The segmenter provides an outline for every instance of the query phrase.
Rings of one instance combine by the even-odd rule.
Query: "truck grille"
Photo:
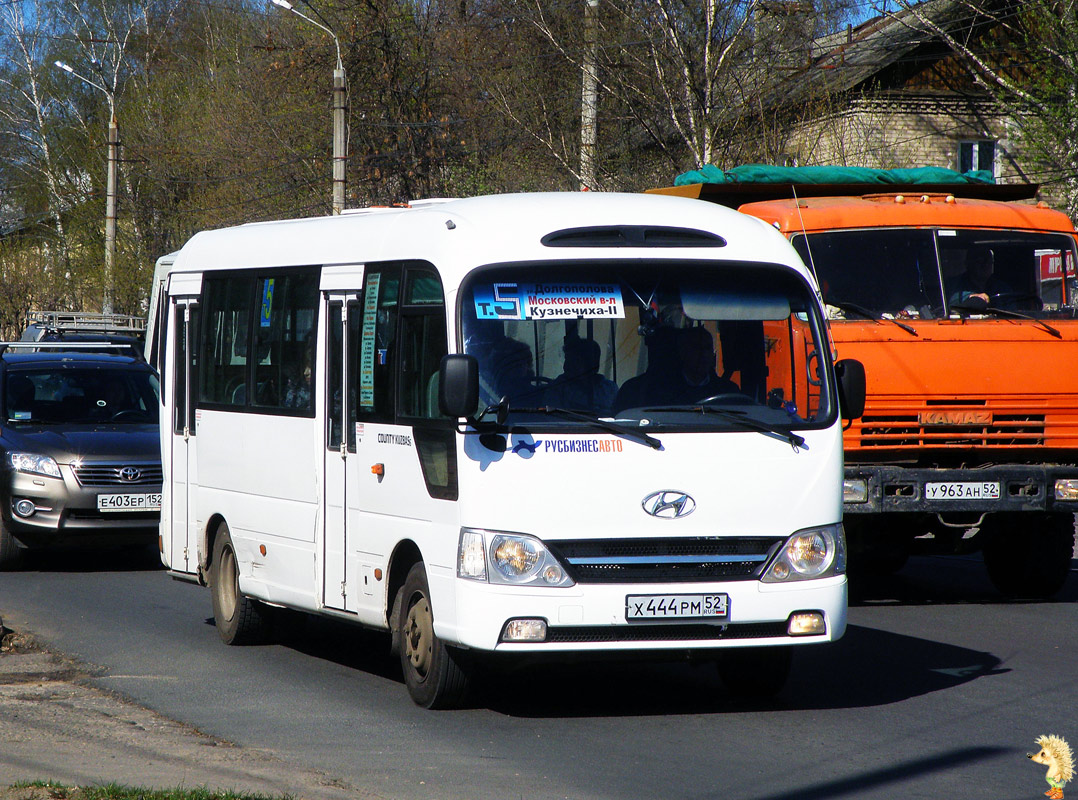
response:
[[[669,538],[597,540],[569,540],[546,542],[551,551],[563,563],[574,580],[581,584],[620,583],[681,582],[719,580],[749,580],[758,577],[769,558],[782,541],[779,537]]]
[[[1001,447],[1030,446],[1042,446],[1044,442],[1045,419],[1043,414],[993,415],[989,422],[968,422],[956,424],[924,424],[922,416],[916,415],[866,415],[860,422],[860,446],[866,448],[883,448],[996,446]]]
[[[163,476],[161,463],[144,464],[127,462],[112,464],[84,464],[72,467],[73,472],[80,485],[87,488],[104,487],[123,487],[156,486],[162,484]],[[137,477],[129,478],[126,470],[133,469],[137,471]]]

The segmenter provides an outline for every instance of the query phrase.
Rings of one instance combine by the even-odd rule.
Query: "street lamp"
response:
[[[346,124],[347,93],[346,76],[342,60],[339,40],[335,33],[327,26],[298,11],[288,0],[272,0],[273,4],[293,13],[324,31],[332,37],[336,47],[336,66],[333,73],[333,162],[332,209],[334,215],[342,213],[345,204],[347,131]]]
[[[76,72],[64,62],[57,60],[55,66],[67,72],[105,94],[108,100],[110,115],[108,131],[107,178],[106,199],[104,283],[102,305],[102,313],[111,314],[113,310],[113,300],[112,289],[116,236],[116,191],[119,137],[115,109],[115,94],[104,86],[89,79]]]

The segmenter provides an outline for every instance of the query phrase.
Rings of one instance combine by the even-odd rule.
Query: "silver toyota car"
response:
[[[143,360],[122,349],[115,353],[73,349],[73,345],[0,345],[0,570],[17,566],[25,549],[66,545],[150,545],[156,541],[160,514],[162,473],[158,430],[159,384],[154,370]]]

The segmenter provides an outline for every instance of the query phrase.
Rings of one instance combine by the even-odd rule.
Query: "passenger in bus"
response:
[[[492,345],[488,358],[479,361],[489,364],[490,375],[485,382],[492,387],[495,395],[494,401],[498,402],[507,396],[516,406],[525,406],[537,404],[540,399],[540,393],[536,385],[531,348],[524,342],[504,336]]]
[[[994,275],[994,253],[989,247],[976,246],[967,251],[965,271],[950,285],[949,304],[962,304],[972,298],[988,303],[993,296],[1010,293],[1010,289],[1006,284]]]
[[[658,342],[649,344],[649,366],[644,374],[625,383],[619,392],[614,405],[615,411],[636,407],[687,405],[721,395],[741,392],[733,381],[716,374],[716,356],[713,333],[702,327],[690,327],[677,330],[673,338],[674,351],[672,363],[664,364],[655,360]]]
[[[583,410],[605,415],[611,410],[618,388],[614,382],[599,374],[601,355],[600,345],[592,339],[582,339],[576,336],[566,337],[563,347],[564,357],[563,371],[546,390],[545,401],[548,405],[574,410]]]

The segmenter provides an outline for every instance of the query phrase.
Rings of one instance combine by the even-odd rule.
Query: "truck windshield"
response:
[[[777,265],[637,261],[495,266],[475,272],[461,290],[463,350],[479,360],[481,404],[508,404],[509,424],[525,422],[531,427],[588,428],[588,418],[616,419],[649,430],[692,429],[788,430],[832,424],[836,415],[833,394],[827,379],[829,356],[823,321],[810,287],[793,271]],[[564,409],[575,414],[553,414],[550,409]]]
[[[882,229],[827,232],[796,236],[792,242],[804,261],[815,268],[830,318],[940,318],[954,312],[968,313],[971,295],[988,307],[1040,317],[1073,316],[1073,307],[1078,304],[1074,242],[1067,235],[1021,231],[953,229]]]

